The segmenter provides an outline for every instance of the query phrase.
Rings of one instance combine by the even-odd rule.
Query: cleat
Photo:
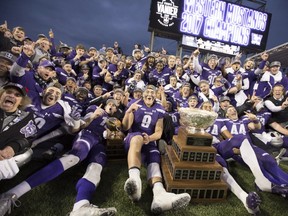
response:
[[[261,201],[261,200],[259,196],[256,192],[250,192],[247,197],[246,199],[246,203],[245,207],[249,213],[254,215],[258,213],[260,211],[259,208]]]
[[[15,206],[15,207],[19,207],[21,204],[22,203],[18,200],[16,195],[14,194],[2,194],[0,197],[0,215],[3,216],[7,213],[9,214],[11,213],[11,209]]]
[[[288,196],[288,186],[273,185],[271,191],[273,193],[280,194],[282,197],[287,198]]]
[[[78,209],[69,213],[70,216],[85,216],[89,215],[98,216],[112,216],[116,215],[117,211],[116,208],[112,207],[108,208],[99,208],[96,206],[91,204],[88,204],[84,205]]]
[[[191,199],[190,195],[188,193],[176,194],[167,192],[163,192],[155,196],[156,195],[154,195],[151,207],[151,210],[153,214],[160,214],[165,211],[174,210],[176,210],[187,206],[189,203]]]
[[[137,179],[128,178],[125,183],[124,188],[129,197],[133,202],[138,201],[140,200],[142,191],[142,185],[140,177],[137,181]]]
[[[165,140],[161,139],[160,139],[158,143],[158,148],[161,155],[165,155],[166,154],[166,150],[167,142]]]

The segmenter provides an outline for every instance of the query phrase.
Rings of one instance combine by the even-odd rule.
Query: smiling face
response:
[[[6,59],[1,57],[0,58],[0,77],[4,77],[8,76],[9,69],[11,68],[12,63]]]
[[[56,72],[55,71],[52,67],[48,67],[38,66],[37,72],[38,70],[39,75],[42,79],[46,81],[56,76]]]
[[[187,86],[183,86],[181,91],[182,93],[182,97],[186,98],[187,97],[191,94],[190,93],[191,88]]]
[[[236,109],[232,106],[231,106],[227,108],[226,113],[226,117],[230,119],[231,120],[237,120],[238,118],[238,114]]]
[[[146,106],[151,107],[153,104],[156,98],[156,90],[153,89],[155,88],[150,87],[152,88],[147,87],[147,89],[143,92],[143,96],[144,102],[146,105]]]
[[[0,108],[6,112],[15,112],[17,109],[21,104],[23,97],[23,96],[20,91],[15,88],[11,88],[13,87],[5,89],[0,97]]]
[[[276,99],[281,99],[281,97],[282,97],[284,93],[284,89],[283,86],[279,86],[281,85],[277,86],[274,86],[274,88],[272,90],[273,97]]]
[[[21,28],[17,27],[15,29],[14,28],[12,33],[14,38],[19,41],[23,41],[25,37],[25,33]]]
[[[244,68],[247,70],[249,70],[253,69],[255,64],[254,61],[250,60],[246,61],[246,63],[244,64]]]
[[[211,102],[207,101],[205,102],[203,102],[201,106],[201,109],[207,111],[212,112],[213,111],[213,107]]]
[[[115,103],[111,102],[108,102],[105,107],[105,110],[107,114],[112,115],[117,111],[117,105],[116,107]]]
[[[211,69],[215,69],[217,65],[217,59],[215,58],[211,58],[208,62],[208,64]]]
[[[44,105],[48,106],[52,106],[52,105],[56,104],[56,103],[60,98],[61,100],[61,97],[62,93],[60,89],[56,87],[48,87],[44,92],[42,101]]]
[[[77,101],[82,102],[84,102],[88,97],[88,91],[82,90],[80,90],[78,89],[75,95]]]
[[[173,88],[176,88],[177,84],[177,77],[173,76],[171,76],[170,79],[170,83]]]
[[[280,67],[278,66],[272,66],[274,67],[270,67],[270,70],[271,74],[276,75],[279,71]]]
[[[203,83],[200,83],[199,87],[201,92],[205,95],[209,95],[209,91],[210,87],[209,89],[209,84],[205,82],[201,82]]]

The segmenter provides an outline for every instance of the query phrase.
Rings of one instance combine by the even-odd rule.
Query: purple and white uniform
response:
[[[147,107],[144,102],[143,100],[142,100],[138,102],[139,107],[134,113],[134,120],[132,125],[127,136],[125,137],[124,142],[125,148],[128,152],[131,142],[131,138],[132,140],[133,136],[140,135],[142,136],[142,133],[146,133],[149,135],[153,134],[155,131],[156,124],[159,119],[163,119],[164,117],[165,111],[163,107],[158,103],[154,103],[151,107]],[[152,141],[152,142],[142,146],[142,158],[144,162],[144,163],[149,164],[153,162],[160,163],[160,153],[159,153],[156,141]]]

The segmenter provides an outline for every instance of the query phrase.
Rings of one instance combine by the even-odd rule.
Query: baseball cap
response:
[[[60,49],[63,48],[71,49],[70,48],[67,44],[61,42],[61,44],[59,46]]]
[[[82,69],[89,69],[90,71],[90,69],[89,65],[85,64],[84,64],[79,67]]]
[[[241,61],[238,59],[234,59],[231,63],[232,65],[235,64],[241,64]]]
[[[89,51],[93,50],[97,50],[96,51],[98,50],[94,47],[90,47],[89,50]]]
[[[193,99],[198,101],[198,97],[195,95],[193,95],[189,97],[188,100],[189,101]]]
[[[38,38],[40,39],[41,38],[47,38],[45,34],[38,34]]]
[[[274,61],[270,63],[270,67],[275,67],[273,66],[281,67],[281,63],[278,61]]]
[[[140,88],[138,88],[136,87],[133,92],[142,92],[144,91]]]
[[[52,62],[48,60],[46,60],[42,61],[39,65],[39,66],[46,67],[52,67],[55,71],[55,64]]]
[[[142,52],[141,51],[140,49],[134,49],[134,53],[138,52]]]
[[[115,50],[111,47],[107,47],[105,51],[106,51],[106,52],[110,50],[113,51]]]
[[[9,83],[4,86],[3,85],[3,89],[13,88],[18,90],[21,94],[23,97],[27,95],[25,88],[21,84],[15,83],[9,82],[11,83]]]
[[[12,64],[17,60],[16,55],[15,57],[12,53],[8,52],[2,51],[0,53],[0,58],[3,58],[7,60]]]
[[[76,83],[76,79],[73,77],[69,77],[68,76],[67,81],[70,80],[71,80]]]
[[[52,82],[46,86],[46,89],[50,87],[54,87],[60,89],[61,93],[65,92],[64,91],[64,89],[63,85],[58,82],[54,82],[56,83]]]
[[[34,41],[30,38],[31,37],[25,36],[24,40],[28,40],[32,42]]]
[[[227,96],[223,96],[219,98],[221,99],[218,101],[222,102],[227,101],[231,101],[231,99]]]
[[[80,91],[85,92],[87,95],[89,92],[89,90],[85,87],[78,87],[76,91],[76,93]]]
[[[188,55],[184,55],[182,59],[182,60],[185,59],[189,59],[191,57]]]
[[[146,89],[144,90],[151,89],[156,92],[156,87],[153,85],[148,85],[144,88]]]
[[[122,94],[123,95],[124,95],[124,91],[120,88],[116,88],[115,90],[114,88],[114,93],[117,93],[118,92]]]
[[[117,105],[117,103],[115,99],[109,99],[106,101],[106,105],[110,103],[113,103],[116,107]]]
[[[207,62],[212,59],[214,59],[218,60],[218,59],[217,55],[213,54],[209,55],[207,58]]]

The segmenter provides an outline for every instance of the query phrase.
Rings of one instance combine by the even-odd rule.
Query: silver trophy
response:
[[[190,134],[194,134],[198,132],[205,133],[205,130],[213,124],[218,116],[218,114],[217,113],[213,111],[209,112],[210,111],[201,110],[197,108],[191,109],[193,108],[181,108],[179,109],[180,119],[180,124],[185,127],[188,133]]]

